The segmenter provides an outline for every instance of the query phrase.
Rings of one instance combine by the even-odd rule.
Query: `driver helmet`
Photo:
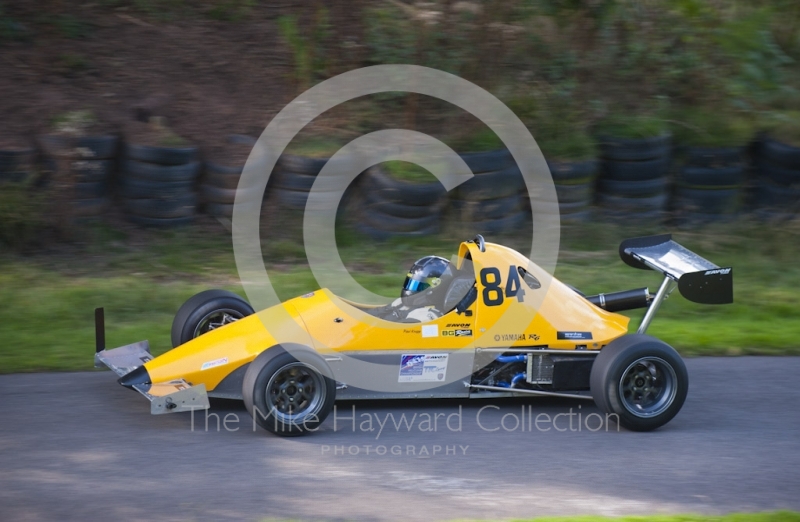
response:
[[[438,308],[442,303],[443,299],[436,299],[436,294],[442,293],[448,287],[452,274],[449,261],[439,256],[426,256],[416,261],[409,270],[401,292],[401,299],[406,306],[426,306],[431,305]]]

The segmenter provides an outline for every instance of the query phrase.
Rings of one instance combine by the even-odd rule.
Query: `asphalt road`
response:
[[[488,519],[578,514],[618,515],[669,512],[727,512],[800,508],[800,386],[800,357],[690,358],[690,394],[682,411],[671,423],[653,433],[631,433],[604,422],[590,402],[556,399],[366,403],[341,404],[316,435],[286,440],[252,428],[252,420],[238,401],[213,401],[207,429],[204,413],[151,416],[146,399],[117,385],[111,372],[13,375],[0,376],[0,520],[258,520],[266,518],[376,520]]]

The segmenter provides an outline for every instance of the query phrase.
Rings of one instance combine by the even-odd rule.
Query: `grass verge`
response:
[[[83,246],[32,255],[0,253],[0,339],[0,373],[54,370],[84,370],[91,367],[94,331],[92,310],[97,306],[106,306],[108,346],[117,346],[148,338],[155,354],[169,350],[169,331],[174,313],[183,302],[195,293],[214,286],[242,293],[228,233],[210,224],[176,231],[126,232],[99,226]],[[734,266],[735,304],[722,306],[707,306],[690,303],[675,293],[662,307],[649,332],[676,347],[684,355],[800,354],[800,267],[796,262],[800,254],[800,226],[774,226],[745,221],[690,231],[678,231],[674,236],[677,241],[721,266]],[[621,239],[660,231],[593,223],[563,229],[557,277],[589,294],[647,286],[654,292],[661,279],[655,273],[630,269],[619,260],[616,249]],[[388,298],[397,296],[408,266],[423,255],[436,254],[451,258],[463,237],[445,233],[441,237],[390,241],[376,245],[343,229],[337,237],[341,257],[353,277],[365,287]],[[280,298],[287,299],[318,288],[306,261],[298,229],[287,226],[273,226],[282,236],[264,239],[263,250],[270,278]],[[492,236],[488,240],[503,243],[524,253],[530,250],[529,238]],[[637,322],[641,311],[630,314]]]

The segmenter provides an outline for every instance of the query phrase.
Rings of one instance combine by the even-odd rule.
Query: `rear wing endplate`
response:
[[[733,292],[732,267],[720,267],[687,249],[673,240],[670,234],[628,239],[622,242],[619,248],[620,257],[627,265],[640,269],[652,269],[677,282],[680,293],[688,300],[704,304],[725,304],[733,302]]]

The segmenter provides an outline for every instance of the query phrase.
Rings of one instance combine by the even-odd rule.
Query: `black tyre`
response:
[[[781,208],[789,210],[795,210],[800,209],[800,188],[789,188],[777,185],[766,180],[762,180],[759,185],[760,198],[760,206],[768,208]]]
[[[589,207],[584,210],[567,214],[562,214],[560,219],[562,224],[584,223],[588,222],[593,219],[593,212]]]
[[[665,134],[665,135],[642,139],[629,139],[609,137],[607,136],[598,138],[602,158],[611,160],[626,161],[643,161],[662,157],[668,155],[671,149],[671,134]]]
[[[670,159],[667,155],[659,158],[640,161],[608,161],[604,163],[604,179],[624,181],[641,181],[665,177],[669,167]]]
[[[120,178],[119,193],[123,198],[134,199],[161,197],[177,197],[193,192],[194,181],[180,181],[176,182],[166,181],[155,181],[147,179],[142,179],[132,176],[127,175]]]
[[[616,416],[620,425],[632,431],[650,431],[666,424],[680,411],[688,391],[688,374],[684,362],[676,351],[664,342],[650,336],[639,334],[632,334],[616,339],[602,349],[593,363],[590,378],[590,386],[593,399],[599,408],[606,413]]]
[[[219,217],[232,217],[234,206],[234,204],[212,203],[208,203],[204,205],[205,213],[212,216]]]
[[[776,166],[794,170],[800,170],[800,147],[795,147],[778,141],[770,137],[766,137],[763,142],[761,148],[761,154],[764,159]]]
[[[218,328],[254,313],[253,309],[248,302],[236,294],[225,290],[214,289],[201,292],[188,299],[178,310],[172,323],[171,334],[172,347],[176,347],[212,330]]]
[[[589,205],[589,201],[580,201],[576,202],[564,203],[559,203],[559,211],[560,215],[564,216],[579,213],[584,211]]]
[[[510,152],[506,149],[500,149],[502,150],[484,152],[468,153],[459,154],[473,173],[475,174],[498,171],[502,171],[515,165],[514,159]]]
[[[395,179],[388,175],[379,168],[368,169],[365,174],[364,187],[367,192],[376,194],[383,200],[406,205],[427,206],[438,202],[447,194],[444,188],[438,181],[430,183],[413,183]]]
[[[18,177],[24,177],[26,173],[30,171],[35,161],[35,149],[26,147],[25,148],[0,150],[0,180],[4,179],[9,180],[16,181]]]
[[[270,197],[275,198],[280,206],[290,209],[300,210],[304,210],[308,199],[308,192],[286,190],[278,188],[269,188],[269,193]]]
[[[289,154],[282,154],[277,163],[277,168],[287,171],[296,173],[316,176],[329,160],[329,158],[313,158]]]
[[[468,201],[456,199],[451,200],[451,204],[464,218],[473,218],[487,220],[498,219],[508,215],[517,213],[523,206],[523,197],[517,194],[510,196],[494,199],[479,201]]]
[[[434,212],[438,212],[442,207],[441,203],[433,206],[406,205],[384,200],[376,193],[368,193],[365,199],[362,207],[365,212],[375,211],[392,216],[403,218],[418,218],[426,216]]]
[[[110,201],[104,197],[97,197],[95,198],[77,199],[71,202],[73,214],[78,217],[87,217],[98,216],[106,212],[110,206]]]
[[[560,161],[548,162],[548,165],[554,184],[583,184],[593,179],[597,174],[599,168],[599,164],[597,160],[586,160],[588,161],[570,162],[564,162]]]
[[[289,171],[282,169],[275,169],[269,180],[270,186],[274,186],[280,188],[289,190],[309,192],[318,176]]]
[[[99,198],[106,195],[108,187],[106,181],[100,181],[96,182],[75,182],[73,191],[74,195],[77,199],[88,199]]]
[[[800,166],[796,167],[792,169],[783,167],[765,162],[761,162],[758,167],[761,175],[776,184],[787,187],[791,187],[795,186],[800,187]]]
[[[662,210],[665,206],[668,199],[668,195],[664,194],[648,197],[627,197],[604,194],[600,194],[598,198],[600,204],[605,207],[612,210],[631,211],[641,211]]]
[[[647,180],[637,181],[625,181],[606,179],[600,181],[600,191],[606,194],[641,198],[642,197],[655,196],[664,192],[667,186],[668,182],[667,178],[664,177]]]
[[[178,147],[163,147],[140,145],[126,143],[124,149],[124,157],[139,162],[149,163],[166,166],[177,166],[195,162],[198,152],[198,148],[194,146]]]
[[[212,185],[204,184],[200,188],[200,193],[204,201],[214,203],[233,204],[237,194],[244,200],[258,200],[260,195],[254,190],[249,190],[241,188],[234,188],[230,189],[226,188],[220,188]]]
[[[184,194],[176,197],[166,198],[138,199],[123,200],[123,206],[128,212],[139,217],[163,219],[190,217],[195,214],[197,202],[197,197],[193,194]]]
[[[576,203],[580,202],[585,204],[593,199],[594,188],[592,184],[586,183],[582,184],[572,184],[568,185],[554,184],[558,200],[560,204]]]
[[[469,227],[479,234],[511,234],[517,232],[520,227],[524,224],[529,214],[528,212],[523,210],[515,214],[502,218],[494,220],[479,221],[471,222]]]
[[[714,169],[733,166],[741,166],[743,159],[743,148],[737,147],[686,147],[683,152],[686,166]]]
[[[192,181],[196,179],[199,173],[201,164],[196,162],[178,165],[163,165],[130,160],[123,161],[123,171],[127,174],[143,179],[158,181],[174,182],[185,181]]]
[[[308,349],[297,349],[289,351],[280,346],[275,346],[261,353],[249,366],[244,377],[242,392],[246,408],[258,425],[274,434],[282,436],[297,436],[316,431],[332,410],[336,394],[336,385],[328,366],[320,356]]]
[[[524,180],[520,172],[515,165],[502,171],[480,173],[457,187],[454,192],[458,199],[475,201],[490,200],[506,197],[517,194],[520,194],[524,186]]]
[[[729,214],[738,210],[741,197],[741,189],[723,189],[717,190],[697,189],[681,187],[676,193],[678,205],[682,208],[702,214]]]
[[[364,223],[371,227],[389,232],[412,232],[427,228],[441,220],[441,216],[436,212],[421,217],[413,218],[404,218],[385,214],[375,211],[362,212],[362,219]]]
[[[126,217],[132,223],[146,227],[167,228],[181,227],[190,224],[194,219],[194,214],[189,216],[173,218],[158,218],[139,216],[132,214],[127,214]]]
[[[72,162],[70,167],[75,177],[75,181],[90,183],[104,181],[109,179],[115,163],[111,160],[80,160]]]
[[[717,168],[703,167],[685,167],[680,170],[679,178],[684,185],[696,187],[738,187],[744,182],[745,174],[744,168],[740,166],[718,167]]]

